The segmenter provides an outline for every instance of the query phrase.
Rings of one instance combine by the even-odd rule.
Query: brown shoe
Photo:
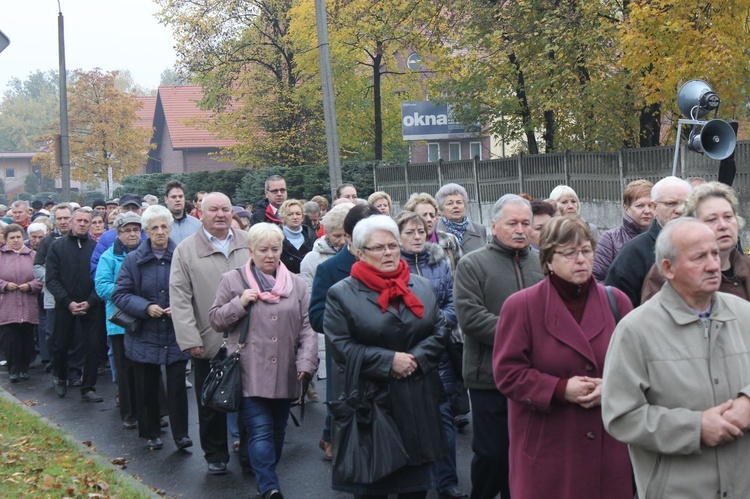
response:
[[[316,391],[315,386],[313,382],[310,382],[309,386],[308,387],[306,395],[308,400],[318,400],[319,396],[318,392]]]
[[[328,461],[332,461],[333,456],[332,453],[332,447],[331,443],[326,441],[322,439],[320,439],[319,444],[319,448],[324,451],[324,459]]]

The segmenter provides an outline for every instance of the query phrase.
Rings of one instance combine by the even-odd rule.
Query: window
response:
[[[437,162],[440,158],[440,147],[439,143],[428,143],[427,148],[428,146],[428,162]]]
[[[449,161],[457,161],[461,160],[461,144],[458,142],[451,142],[448,144],[449,150]]]
[[[476,157],[480,160],[482,160],[482,151],[481,142],[471,142],[470,145],[470,156],[472,159]]]
[[[6,171],[6,178],[15,178],[15,169],[11,168],[7,168]]]

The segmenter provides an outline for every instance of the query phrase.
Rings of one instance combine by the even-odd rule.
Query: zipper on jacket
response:
[[[485,345],[480,343],[479,346],[480,348],[479,353],[477,358],[476,369],[476,376],[475,374],[476,381],[479,381],[480,377],[480,370],[483,360],[485,349]]]
[[[524,276],[522,271],[523,267],[522,262],[520,256],[520,251],[516,250],[514,258],[516,265],[515,273],[516,277],[517,289],[519,291],[526,288]]]

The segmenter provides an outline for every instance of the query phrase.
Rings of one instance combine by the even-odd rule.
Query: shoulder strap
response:
[[[616,298],[611,286],[605,286],[605,288],[611,310],[613,315],[615,319],[616,325],[620,320],[620,316],[617,303]]]
[[[241,347],[245,343],[249,326],[250,313],[252,308],[252,302],[246,307],[247,313],[243,318],[240,325],[240,333],[239,344]],[[239,267],[235,270],[237,270],[244,284],[246,289],[250,287],[243,273],[243,267]]]

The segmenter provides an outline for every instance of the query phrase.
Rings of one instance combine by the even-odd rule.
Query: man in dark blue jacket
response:
[[[88,237],[91,218],[91,213],[78,209],[73,212],[71,226],[67,235],[60,238],[51,244],[46,260],[46,286],[55,299],[55,323],[50,344],[54,384],[57,395],[63,398],[67,393],[68,352],[74,341],[77,322],[83,332],[84,364],[81,394],[84,401],[93,402],[102,402],[102,397],[96,394],[94,388],[97,377],[98,349],[96,316],[93,312],[100,302],[95,290],[93,281],[88,272],[91,259],[96,243]]]
[[[318,266],[313,283],[309,309],[309,318],[312,328],[319,333],[323,333],[323,321],[327,294],[330,287],[349,276],[353,265],[357,260],[351,249],[352,235],[354,228],[358,222],[372,215],[381,214],[378,210],[371,205],[366,205],[358,205],[351,209],[345,218],[343,226],[347,243],[345,247],[334,256],[326,260]],[[319,443],[320,448],[324,451],[326,460],[332,460],[331,431],[331,418],[330,413],[326,418],[322,437]],[[326,378],[326,391],[328,400],[331,400],[331,378],[329,374]],[[327,353],[325,359],[327,373],[331,373],[332,362],[330,357]],[[328,349],[328,342],[326,338],[326,352]]]

